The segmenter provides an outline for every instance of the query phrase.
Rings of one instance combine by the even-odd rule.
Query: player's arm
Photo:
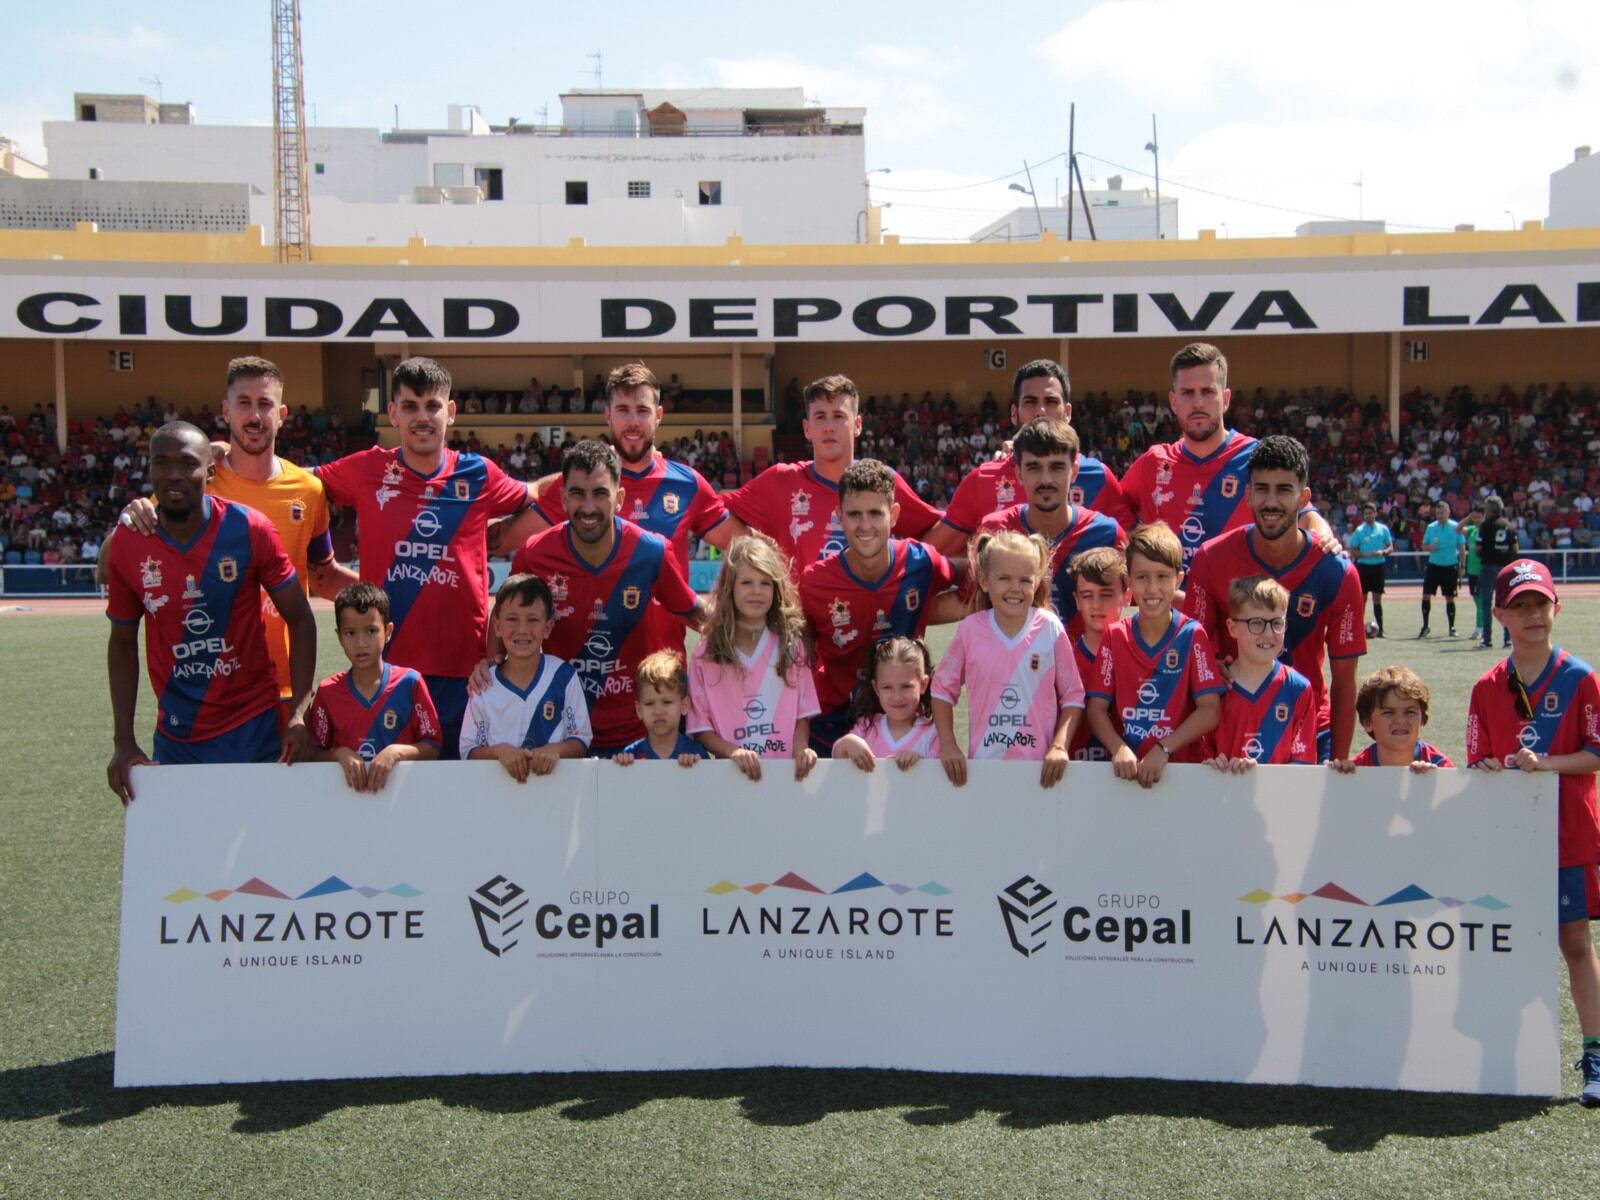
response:
[[[1575,752],[1561,755],[1540,755],[1528,749],[1519,750],[1517,765],[1523,770],[1551,772],[1561,775],[1589,775],[1600,771],[1600,753],[1589,747]],[[1523,761],[1525,755],[1532,761],[1525,765]]]
[[[1086,699],[1085,717],[1092,735],[1110,754],[1115,772],[1120,779],[1136,779],[1138,762],[1133,750],[1124,739],[1112,720],[1110,713],[1111,698],[1102,694],[1089,694]]]
[[[1142,786],[1149,787],[1159,780],[1173,756],[1214,729],[1220,720],[1222,693],[1218,690],[1195,696],[1193,711],[1170,735],[1149,748],[1138,764],[1138,779]]]
[[[534,502],[533,485],[529,485],[529,505],[511,517],[489,522],[486,531],[486,542],[488,552],[492,557],[512,553],[534,535],[546,529],[551,528],[551,524]]]
[[[138,744],[134,730],[134,722],[138,691],[139,654],[138,647],[138,621],[113,621],[108,639],[107,664],[110,695],[113,713],[115,753],[107,769],[107,784],[126,806],[134,800],[130,771],[133,766],[151,762]]]
[[[270,594],[286,624],[290,641],[289,661],[291,682],[290,716],[284,731],[281,762],[291,763],[309,758],[312,742],[305,718],[315,690],[316,644],[316,622],[307,598],[292,576]]]
[[[307,571],[312,593],[322,599],[334,600],[343,588],[359,582],[359,574],[349,567],[336,561],[330,531],[325,527],[322,532],[313,538],[307,553],[308,562]]]
[[[1355,702],[1357,690],[1357,678],[1358,656],[1330,659],[1330,711],[1331,756],[1333,760],[1342,761],[1349,758],[1355,723]]]
[[[927,544],[948,557],[953,557],[964,553],[968,544],[968,535],[955,527],[946,518],[940,521],[923,539]]]
[[[439,748],[432,743],[424,741],[416,743],[393,743],[378,753],[367,766],[363,791],[375,794],[382,789],[392,768],[401,762],[416,761],[433,761],[439,757]]]
[[[117,528],[113,526],[102,541],[97,557],[94,574],[94,578],[97,586],[104,587],[108,584],[110,577],[108,563],[112,542]]]
[[[726,516],[702,536],[700,540],[725,552],[735,539],[749,534],[752,530],[739,518],[729,511]]]
[[[1063,776],[1070,758],[1069,748],[1079,723],[1083,719],[1084,709],[1081,705],[1062,708],[1059,713],[1057,722],[1045,756],[1041,773],[1041,787],[1052,788]]]

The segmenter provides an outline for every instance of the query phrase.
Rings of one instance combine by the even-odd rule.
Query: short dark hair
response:
[[[659,381],[653,372],[642,362],[632,362],[614,368],[607,377],[605,388],[605,400],[608,405],[617,389],[631,390],[642,387],[650,388],[655,404],[660,405],[661,388]]]
[[[1071,386],[1067,375],[1059,363],[1049,359],[1035,359],[1021,366],[1014,375],[1012,393],[1012,403],[1017,404],[1023,383],[1030,379],[1046,377],[1055,379],[1061,386],[1064,401],[1071,402]]]
[[[402,360],[393,371],[391,393],[396,392],[403,384],[419,397],[439,392],[448,397],[452,387],[452,379],[449,371],[432,358],[417,356]]]
[[[204,444],[208,457],[210,453],[210,444],[208,435],[197,426],[185,420],[175,420],[163,424],[152,433],[150,443],[152,450],[156,441],[163,441],[178,440],[182,441],[197,440]]]
[[[616,450],[608,444],[597,439],[584,439],[565,449],[561,458],[561,473],[563,480],[567,480],[575,469],[590,474],[602,469],[609,472],[613,481],[619,483],[621,479],[620,460]]]
[[[390,600],[383,588],[364,581],[348,585],[337,594],[334,601],[336,624],[344,611],[352,609],[361,614],[376,610],[386,625],[390,619]]]
[[[1013,456],[1019,465],[1024,452],[1040,457],[1065,454],[1076,460],[1080,451],[1080,440],[1069,423],[1041,416],[1026,424],[1018,431],[1013,440]]]
[[[241,379],[264,378],[274,381],[279,385],[280,393],[284,383],[284,377],[276,364],[265,358],[257,356],[242,356],[231,359],[227,368],[226,388],[230,391],[237,380]]]
[[[841,374],[834,374],[817,379],[806,386],[803,393],[803,400],[807,413],[815,400],[836,396],[849,398],[853,409],[859,411],[859,394],[856,386],[850,378]]]
[[[491,618],[497,616],[504,604],[511,601],[530,607],[538,601],[544,604],[547,617],[554,613],[553,597],[549,588],[543,579],[531,572],[509,575],[501,584],[496,592]]]
[[[1170,374],[1174,379],[1180,370],[1192,367],[1215,364],[1218,369],[1218,384],[1222,387],[1227,387],[1228,367],[1226,358],[1218,348],[1211,344],[1196,342],[1185,346],[1173,356],[1170,366]]]
[[[1309,458],[1305,447],[1295,438],[1283,435],[1271,435],[1259,441],[1250,456],[1248,470],[1251,475],[1264,471],[1292,471],[1303,486],[1309,481]]]
[[[857,460],[844,470],[840,478],[838,488],[841,498],[848,493],[869,492],[884,496],[893,505],[895,489],[895,474],[889,467],[878,460],[868,458]]]

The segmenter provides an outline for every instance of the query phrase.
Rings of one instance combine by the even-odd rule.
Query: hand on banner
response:
[[[559,761],[559,746],[555,744],[549,744],[526,752],[529,765],[535,775],[546,776],[552,773]]]
[[[1345,759],[1332,759],[1326,764],[1337,773],[1349,775],[1354,774],[1357,768],[1353,760],[1347,758]]]
[[[747,778],[753,782],[758,782],[761,778],[761,769],[760,760],[753,750],[743,747],[737,747],[729,756]]]
[[[366,764],[356,752],[347,747],[338,747],[335,752],[335,761],[339,764],[347,784],[354,791],[362,791],[366,789]]]
[[[529,777],[530,765],[529,753],[521,747],[503,743],[495,749],[495,757],[516,782],[525,783]]]
[[[1063,778],[1071,757],[1065,749],[1052,745],[1048,750],[1043,761],[1040,781],[1042,788],[1050,789]]]
[[[289,765],[309,760],[315,751],[315,747],[303,717],[296,716],[288,722],[283,732],[279,762]]]
[[[862,771],[870,773],[875,769],[876,759],[871,749],[864,739],[852,733],[843,736],[834,744],[833,755],[834,759],[847,759]]]
[[[1426,760],[1414,760],[1409,766],[1409,770],[1415,774],[1426,774],[1436,770],[1435,764]]]
[[[967,757],[958,745],[947,744],[942,747],[941,761],[948,779],[954,786],[961,787],[967,783]]]
[[[108,785],[126,807],[135,799],[131,783],[131,768],[140,765],[154,765],[135,741],[117,746],[113,759],[108,763],[107,774]]]
[[[795,764],[795,778],[797,782],[804,780],[818,761],[818,754],[808,746],[799,746],[795,751],[793,756]]]
[[[1497,773],[1503,771],[1506,765],[1501,759],[1494,757],[1486,757],[1468,765],[1472,769],[1486,771],[1492,773]]]
[[[922,757],[916,750],[907,749],[899,752],[894,759],[900,770],[907,771],[921,761]]]
[[[402,760],[405,753],[404,747],[392,744],[380,751],[366,767],[365,785],[361,790],[371,794],[376,794],[382,790],[393,767]]]
[[[1150,748],[1138,763],[1136,772],[1138,781],[1143,788],[1150,788],[1161,779],[1165,767],[1170,760],[1167,752],[1162,745],[1158,744]]]
[[[1546,769],[1540,755],[1526,746],[1519,749],[1512,764],[1515,768],[1527,772],[1536,772]]]
[[[1131,781],[1139,778],[1139,761],[1131,747],[1125,741],[1114,753],[1111,760],[1114,772],[1118,778]]]

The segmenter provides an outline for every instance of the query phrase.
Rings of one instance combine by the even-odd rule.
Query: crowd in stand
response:
[[[1443,394],[1416,390],[1401,399],[1401,441],[1391,438],[1384,403],[1324,389],[1234,394],[1229,424],[1252,435],[1289,434],[1311,451],[1313,496],[1335,530],[1342,533],[1359,523],[1361,502],[1373,498],[1401,548],[1418,549],[1434,502],[1444,499],[1460,519],[1488,494],[1501,495],[1525,550],[1594,551],[1600,537],[1600,397],[1592,386],[1561,383],[1483,393],[1459,386]],[[104,419],[73,421],[65,454],[57,453],[54,410],[38,405],[19,415],[0,405],[5,465],[0,472],[0,549],[46,563],[92,562],[102,536],[128,498],[145,490],[145,445],[156,425],[180,417],[226,436],[218,411],[180,409],[153,399]],[[988,393],[975,408],[962,409],[950,395],[887,393],[865,395],[857,454],[892,464],[930,504],[943,508],[963,475],[1001,450],[1009,433],[1007,406]],[[1121,474],[1148,445],[1178,438],[1166,396],[1132,390],[1117,398],[1106,392],[1075,395],[1072,416],[1085,450]],[[561,451],[576,435],[547,446],[534,429],[491,445],[480,440],[468,419],[458,419],[450,446],[485,454],[518,479],[533,479],[557,469]],[[587,411],[598,402],[599,389],[562,391],[533,379],[522,393],[468,389],[458,394],[464,417],[480,412],[550,414]],[[306,467],[331,460],[352,448],[352,434],[302,407],[292,413],[279,436],[280,454]],[[698,431],[660,444],[663,454],[693,466],[719,489],[738,486],[743,469],[728,433]],[[1600,553],[1590,553],[1576,566],[1594,567]],[[662,389],[669,412],[676,382]]]

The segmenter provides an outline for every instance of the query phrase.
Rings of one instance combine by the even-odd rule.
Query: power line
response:
[[[875,182],[872,186],[875,190],[909,193],[931,193],[964,190],[987,185],[1015,178],[1024,174],[1026,170],[1019,170],[992,178],[965,184],[928,188],[912,188],[896,187]],[[1066,157],[1065,151],[1028,165],[1029,167],[1041,166]]]

